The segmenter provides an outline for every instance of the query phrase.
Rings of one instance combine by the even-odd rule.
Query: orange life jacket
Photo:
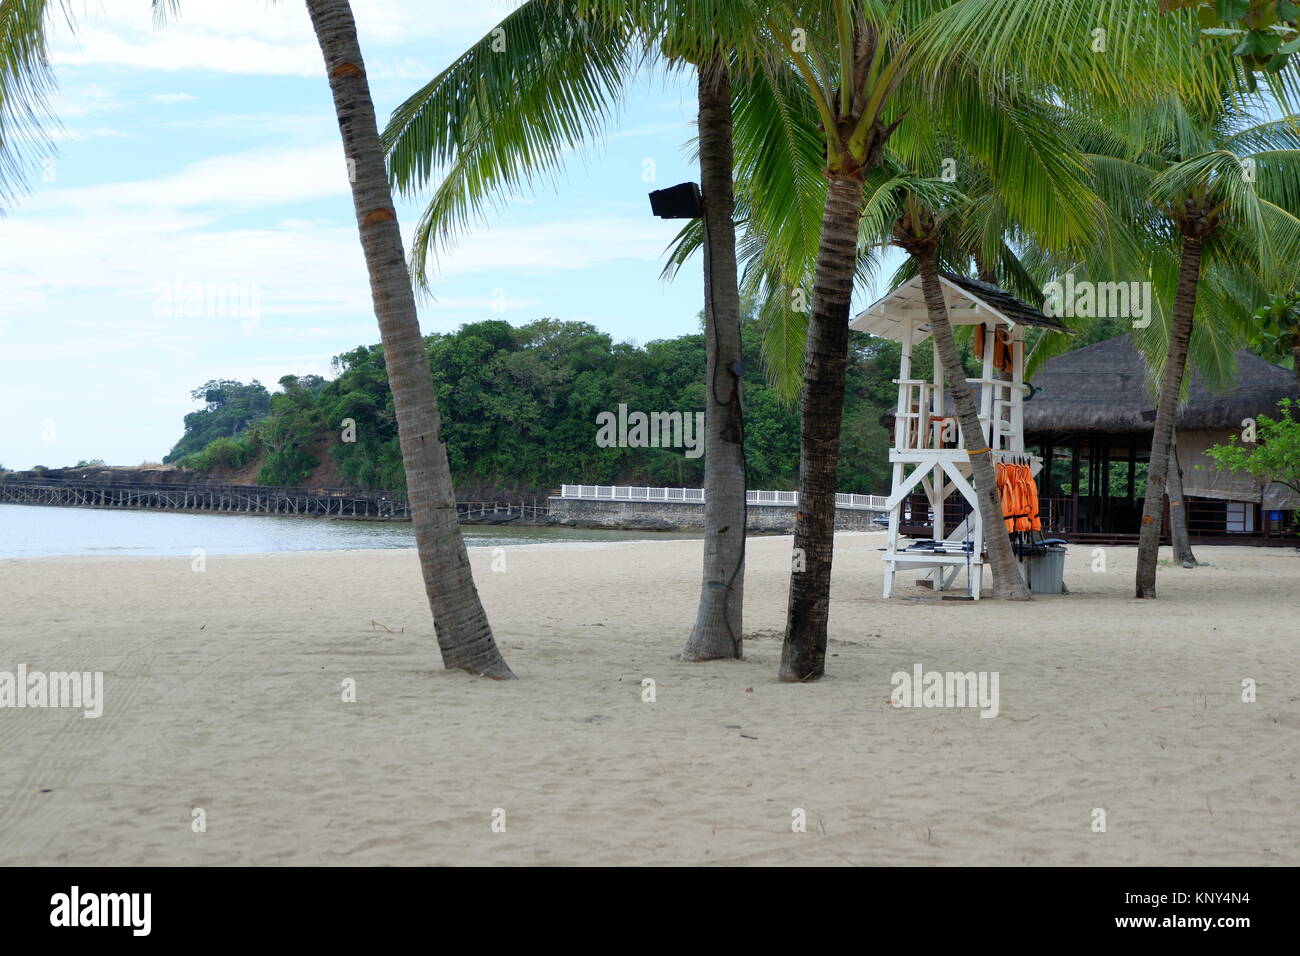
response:
[[[1008,374],[1012,373],[1013,365],[1011,345],[1009,335],[1005,327],[999,326],[995,328],[994,341],[993,367]],[[986,325],[982,324],[975,331],[973,348],[976,358],[982,361],[984,357],[985,347]]]

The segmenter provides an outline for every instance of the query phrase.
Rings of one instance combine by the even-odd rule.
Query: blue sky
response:
[[[145,0],[75,0],[77,30],[56,29],[52,49],[60,90],[52,105],[60,118],[57,161],[31,177],[31,190],[0,217],[0,461],[9,468],[68,465],[87,457],[124,465],[159,460],[179,436],[191,389],[211,378],[260,379],[271,388],[283,373],[328,373],[331,356],[378,339],[348,191],[342,150],[317,47],[303,5],[295,0],[183,0],[180,20],[155,29]],[[685,145],[694,132],[694,78],[659,76],[633,85],[608,141],[586,157],[575,156],[560,187],[514,198],[440,262],[434,301],[421,305],[425,333],[491,317],[520,324],[542,316],[591,322],[620,340],[643,342],[696,330],[703,296],[698,261],[671,284],[659,280],[663,251],[680,225],[651,217],[646,192],[698,176]],[[518,4],[493,0],[355,0],[354,7],[381,124],[394,107]],[[198,287],[230,290],[257,308],[234,316],[196,314],[168,306],[168,290]],[[419,205],[399,208],[408,235]],[[654,182],[643,180],[646,159],[654,161]]]

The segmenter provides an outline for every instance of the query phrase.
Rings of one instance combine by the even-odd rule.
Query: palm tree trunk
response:
[[[1146,493],[1140,530],[1136,578],[1136,598],[1156,598],[1156,572],[1162,521],[1162,502],[1168,479],[1168,467],[1181,386],[1185,369],[1199,283],[1203,239],[1196,237],[1184,237],[1179,276],[1173,311],[1169,346],[1157,404],[1157,411],[1148,471]]]
[[[1200,565],[1191,547],[1187,521],[1187,511],[1183,488],[1181,464],[1178,460],[1176,430],[1171,440],[1170,461],[1168,472],[1167,487],[1171,528],[1170,532],[1174,561],[1185,567],[1194,568]]]
[[[455,498],[427,353],[421,336],[415,302],[377,130],[375,114],[349,0],[305,0],[323,56],[347,159],[353,164],[352,196],[395,408],[417,550],[444,666],[500,679],[514,676],[499,653],[477,592],[456,517]]]
[[[972,390],[966,382],[966,376],[954,338],[939,277],[935,253],[933,249],[916,257],[929,319],[947,387],[953,396],[964,442],[970,458],[973,483],[993,580],[992,587],[995,596],[1013,600],[1029,600],[1031,596],[1018,567],[1004,520],[991,451],[981,423]]]
[[[862,201],[862,184],[853,180],[831,179],[825,203],[805,352],[801,401],[801,445],[799,501],[794,537],[795,554],[802,554],[802,569],[791,574],[787,621],[779,673],[782,681],[812,681],[824,675],[834,535],[836,480],[848,340],[850,303],[856,264],[856,241]]]
[[[735,246],[732,123],[730,81],[726,60],[720,56],[700,64],[698,80],[700,169],[703,194],[705,298],[708,397],[705,450],[705,532],[702,586],[695,624],[681,657],[687,661],[743,657],[743,599],[746,520],[746,470],[743,452],[743,421],[739,373],[741,357],[740,310]]]
[[[1296,338],[1296,344],[1292,345],[1293,365],[1297,387],[1300,388],[1300,328],[1292,333]]]

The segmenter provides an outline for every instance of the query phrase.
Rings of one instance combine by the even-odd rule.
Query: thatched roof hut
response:
[[[1063,432],[1122,433],[1153,431],[1155,412],[1149,367],[1126,335],[1048,359],[1030,381],[1034,391],[1024,405],[1025,433]],[[1243,350],[1237,353],[1238,374],[1235,386],[1224,394],[1213,394],[1192,370],[1187,402],[1180,408],[1177,426],[1182,431],[1209,429],[1238,430],[1244,418],[1276,413],[1277,402],[1284,397],[1300,398],[1294,374]]]
[[[1049,359],[1030,380],[1032,392],[1023,405],[1025,441],[1039,447],[1044,458],[1063,463],[1040,477],[1043,498],[1056,496],[1069,487],[1069,523],[1071,531],[1135,533],[1141,505],[1135,487],[1138,466],[1148,459],[1156,414],[1149,367],[1126,335]],[[1263,414],[1275,415],[1281,398],[1300,399],[1295,374],[1245,351],[1238,351],[1236,385],[1221,394],[1211,391],[1190,367],[1188,397],[1178,410],[1176,452],[1191,516],[1200,521],[1205,534],[1215,522],[1227,529],[1264,534],[1281,510],[1300,508],[1300,497],[1278,484],[1262,485],[1247,474],[1224,471],[1205,451],[1243,430],[1243,420]],[[1117,478],[1124,489],[1116,494],[1113,485]]]

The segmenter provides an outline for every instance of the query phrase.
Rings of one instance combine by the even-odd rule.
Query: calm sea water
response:
[[[410,525],[292,517],[123,511],[0,504],[0,559],[68,555],[190,555],[195,547],[214,555],[292,551],[414,548],[414,536]],[[463,531],[467,545],[488,547],[573,542],[598,542],[699,537],[691,534],[651,534],[644,532],[497,526],[464,526]]]

